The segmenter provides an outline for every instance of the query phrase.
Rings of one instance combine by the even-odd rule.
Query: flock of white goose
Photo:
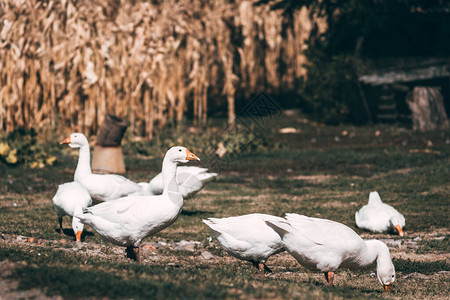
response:
[[[53,199],[54,206],[62,234],[62,216],[67,215],[72,216],[72,226],[77,242],[81,241],[81,236],[84,224],[88,224],[104,238],[114,244],[126,247],[126,253],[128,258],[140,261],[139,246],[143,239],[160,231],[175,222],[183,207],[183,200],[199,191],[206,182],[216,177],[217,173],[210,173],[206,168],[179,166],[178,164],[200,159],[183,146],[171,147],[166,153],[162,163],[162,172],[147,183],[135,183],[122,176],[93,174],[90,165],[90,150],[87,138],[82,133],[73,133],[61,143],[79,149],[79,158],[73,182],[60,185]],[[211,218],[203,220],[226,252],[239,259],[249,261],[260,270],[261,275],[270,270],[265,263],[270,256],[286,250],[303,266],[311,270],[323,272],[329,285],[333,285],[334,272],[339,268],[357,269],[367,267],[376,261],[377,268],[376,272],[378,280],[388,293],[395,279],[395,271],[388,248],[383,242],[376,240],[364,240],[354,231],[343,224],[329,220],[309,217],[288,212],[284,218],[265,214],[253,214],[224,218]],[[400,236],[404,235],[405,218],[394,208],[382,202],[377,192],[371,192],[368,203],[355,214],[356,225],[360,228],[375,232],[397,232]]]

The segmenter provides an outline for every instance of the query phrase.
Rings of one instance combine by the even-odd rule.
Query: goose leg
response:
[[[262,262],[256,263],[257,262],[252,262],[252,263],[260,272],[260,276],[263,277],[264,277],[265,273],[272,273],[272,270],[269,268],[268,268],[266,264]]]
[[[264,262],[263,264],[265,272],[272,273],[272,271]]]
[[[263,263],[259,263],[254,261],[251,261],[252,265],[260,271],[260,276],[263,277],[264,277],[264,265]]]
[[[264,263],[260,262],[258,264],[258,268],[260,272],[260,277],[264,278],[265,274],[264,271],[265,267],[264,269]]]
[[[135,260],[135,254],[132,246],[127,246],[125,251],[127,259],[131,260]]]
[[[81,237],[82,231],[78,231],[75,235],[76,235],[76,242],[81,242]]]
[[[136,262],[139,263],[141,263],[140,248],[141,247],[135,247],[134,250],[136,258]]]
[[[63,227],[62,225],[63,219],[62,217],[58,217],[59,227],[59,233],[61,236],[64,232],[63,231]]]
[[[139,263],[140,263],[139,247],[127,246],[126,249],[126,255],[127,259],[133,260]]]
[[[331,272],[324,272],[325,278],[327,281],[329,285],[329,286],[333,286],[334,272],[330,271]]]

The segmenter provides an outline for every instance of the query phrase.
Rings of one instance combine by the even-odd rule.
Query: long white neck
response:
[[[389,250],[387,246],[383,242],[376,240],[367,240],[369,241],[365,241],[367,248],[367,249],[363,256],[362,254],[361,267],[365,267],[371,264],[376,260],[378,265],[387,263],[391,261]]]
[[[74,178],[77,182],[80,177],[92,174],[90,163],[90,150],[89,145],[84,145],[79,148],[79,155],[77,167],[76,169]]]
[[[163,161],[162,168],[163,191],[163,195],[168,196],[171,201],[176,205],[181,207],[183,203],[183,199],[181,194],[179,191],[177,182],[176,178],[177,168],[177,164],[171,161],[165,157]]]

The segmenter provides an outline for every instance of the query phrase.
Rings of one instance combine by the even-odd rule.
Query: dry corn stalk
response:
[[[237,91],[247,97],[262,90],[280,90],[293,87],[295,80],[305,75],[303,49],[315,22],[320,28],[320,21],[313,20],[305,8],[294,13],[292,25],[287,29],[280,12],[271,10],[266,6],[254,6],[252,0],[232,2],[199,0],[192,1],[182,0],[154,1],[84,0],[76,1],[0,0],[0,129],[10,131],[20,126],[32,127],[61,126],[86,132],[96,132],[108,112],[127,118],[132,129],[139,134],[152,138],[155,126],[163,126],[166,122],[179,121],[189,113],[199,124],[205,124],[208,109],[227,103],[229,121],[234,120],[234,102]],[[280,69],[280,61],[285,67]]]

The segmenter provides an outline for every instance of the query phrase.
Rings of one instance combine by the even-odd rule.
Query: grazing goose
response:
[[[264,275],[264,270],[271,272],[271,270],[264,264],[270,256],[280,252],[284,251],[283,244],[279,235],[270,227],[266,225],[265,221],[281,221],[285,219],[279,217],[263,214],[250,214],[240,216],[224,218],[211,218],[203,221],[210,229],[213,234],[217,239],[225,251],[236,258],[249,261],[260,270],[261,277]]]
[[[93,228],[104,238],[114,244],[126,247],[127,257],[140,262],[139,250],[139,246],[142,240],[147,237],[153,235],[172,224],[177,218],[182,210],[183,202],[183,198],[179,191],[176,179],[177,164],[187,162],[191,160],[200,160],[199,158],[184,147],[179,146],[171,148],[167,151],[162,164],[162,172],[164,187],[162,195],[154,196],[145,196],[141,195],[129,196],[115,200],[99,204],[89,208],[81,215],[76,215],[84,224],[88,224]]]
[[[395,270],[390,255],[389,249],[383,242],[376,240],[370,240],[364,241],[350,228],[340,223],[324,219],[315,218],[294,214],[286,214],[286,220],[276,221],[266,221],[266,223],[276,231],[282,239],[285,249],[303,266],[311,270],[323,272],[329,285],[333,285],[334,272],[339,268],[360,269],[371,265],[375,260],[377,265],[377,276],[379,281],[383,286],[387,293],[395,280]]]
[[[138,195],[143,193],[142,187],[130,180],[120,175],[108,174],[93,174],[91,170],[90,159],[90,148],[87,138],[81,133],[73,133],[60,144],[67,144],[72,148],[79,148],[79,157],[77,167],[74,176],[74,181],[78,182],[84,186],[88,191],[91,197],[98,202],[111,201],[129,195]]]
[[[74,214],[81,214],[83,210],[92,204],[92,200],[88,192],[82,185],[77,182],[64,183],[66,184],[59,185],[58,189],[55,195],[52,199],[55,211],[58,217],[59,224],[60,230],[60,234],[64,233],[63,232],[62,221],[63,216],[67,215],[72,217],[72,225],[73,230],[76,237],[76,242],[81,242],[81,235],[83,230],[84,224],[76,217],[73,218]]]
[[[179,192],[183,195],[183,199],[187,199],[195,194],[203,188],[205,183],[206,183],[217,177],[217,173],[206,172],[208,171],[208,169],[194,166],[181,166],[177,168],[177,180],[179,187]],[[138,183],[143,187],[145,195],[158,195],[162,194],[163,190],[163,186],[162,173],[158,173],[150,182],[146,183]]]
[[[370,193],[368,204],[362,207],[359,211],[355,213],[355,219],[357,227],[374,232],[397,232],[402,238],[404,235],[403,228],[405,225],[405,220],[404,216],[391,206],[383,203],[377,191]]]

